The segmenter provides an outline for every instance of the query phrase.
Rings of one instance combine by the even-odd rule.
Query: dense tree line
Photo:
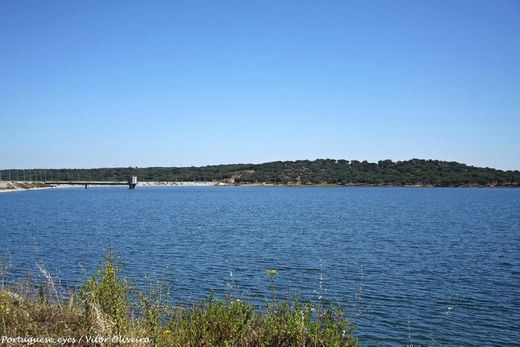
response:
[[[338,184],[342,185],[355,184],[398,185],[422,185],[445,186],[478,185],[518,185],[520,181],[520,171],[505,171],[486,168],[478,168],[455,162],[416,159],[395,162],[388,160],[372,163],[365,161],[357,161],[322,159],[313,161],[275,162],[262,164],[255,166],[255,172],[238,178],[238,182],[262,182],[314,184]]]
[[[317,159],[319,160],[281,161],[258,164],[238,164],[197,167],[170,167],[124,168],[67,169],[1,170],[1,179],[42,181],[63,180],[70,181],[83,180],[106,181],[125,181],[129,175],[137,175],[140,181],[215,181],[240,184],[253,183],[293,184],[384,185],[417,185],[450,186],[481,185],[520,186],[520,171],[505,171],[488,168],[482,168],[470,166],[456,162],[414,159],[406,161],[397,161],[385,160],[374,163],[352,160]]]

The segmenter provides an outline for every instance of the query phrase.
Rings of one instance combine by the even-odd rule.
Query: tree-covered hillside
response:
[[[327,183],[334,184],[341,184],[412,185],[456,186],[463,185],[518,185],[520,181],[520,171],[504,171],[487,168],[478,168],[455,162],[416,159],[394,162],[390,160],[380,161],[376,163],[342,160],[321,159],[313,161],[275,162],[256,165],[253,173],[245,174],[236,180],[240,182],[261,182],[319,184]]]
[[[385,160],[374,163],[352,160],[317,159],[319,160],[282,161],[259,164],[237,164],[196,167],[171,167],[125,168],[68,169],[1,170],[1,180],[28,180],[37,181],[68,180],[123,181],[131,174],[137,175],[140,181],[211,181],[240,184],[261,183],[286,184],[389,185],[412,185],[457,186],[475,185],[480,186],[520,186],[520,171],[505,171],[488,168],[482,168],[470,166],[456,162],[414,159],[406,161],[397,161]]]

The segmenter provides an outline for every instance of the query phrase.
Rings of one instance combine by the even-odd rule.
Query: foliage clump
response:
[[[85,281],[79,291],[73,290],[67,296],[59,298],[48,290],[56,287],[47,283],[37,286],[27,281],[10,287],[0,289],[0,336],[25,336],[66,337],[97,336],[107,337],[122,336],[128,339],[140,339],[149,345],[160,346],[357,346],[353,327],[339,307],[317,305],[311,302],[301,303],[298,298],[280,301],[273,297],[262,309],[228,294],[224,299],[217,299],[212,291],[208,300],[202,299],[197,303],[175,306],[164,299],[169,294],[161,284],[150,288],[146,293],[131,288],[121,276],[114,254],[108,253],[95,275]],[[267,274],[273,279],[273,296],[275,272],[271,270]],[[51,276],[45,276],[46,281],[52,281]],[[111,345],[110,339],[103,345]]]
[[[116,264],[114,254],[110,252],[105,256],[104,261],[97,271],[97,276],[92,276],[90,280],[86,281],[80,291],[80,297],[83,303],[85,319],[89,322],[91,330],[96,331],[100,331],[106,334],[111,334],[115,333],[120,334],[126,332],[129,323],[127,317],[129,303],[128,302],[129,289],[127,283],[119,278],[119,270]]]

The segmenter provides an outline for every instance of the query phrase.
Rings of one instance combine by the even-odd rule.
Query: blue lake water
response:
[[[74,285],[93,273],[103,253],[110,247],[121,257],[126,276],[140,286],[144,275],[165,276],[172,285],[174,298],[180,302],[207,296],[211,288],[221,294],[232,288],[236,295],[259,303],[272,294],[265,270],[273,268],[279,271],[276,283],[278,295],[285,296],[299,293],[301,297],[324,300],[343,305],[349,316],[354,316],[361,345],[453,345],[520,345],[520,189],[380,188],[354,187],[323,188],[233,187],[139,187],[133,191],[123,188],[60,189],[0,194],[0,251],[10,259],[9,280],[21,279],[28,273],[36,273],[36,264],[43,259],[47,268],[65,285]]]

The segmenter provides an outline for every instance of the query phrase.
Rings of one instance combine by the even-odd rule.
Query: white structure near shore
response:
[[[214,182],[210,181],[204,182],[182,181],[160,182],[148,181],[150,182],[139,182],[138,185],[141,186],[214,186],[217,184]]]
[[[77,188],[80,186],[74,185],[52,185],[44,186],[44,182],[1,181],[0,184],[0,192],[12,192],[30,190],[52,189],[55,188]],[[169,187],[182,186],[186,187],[193,186],[214,186],[219,185],[214,182],[209,181],[207,182],[193,182],[189,181],[177,182],[160,182],[150,181],[148,182],[138,182],[136,186],[147,187]],[[99,185],[95,187],[114,187],[109,185],[105,186]]]

